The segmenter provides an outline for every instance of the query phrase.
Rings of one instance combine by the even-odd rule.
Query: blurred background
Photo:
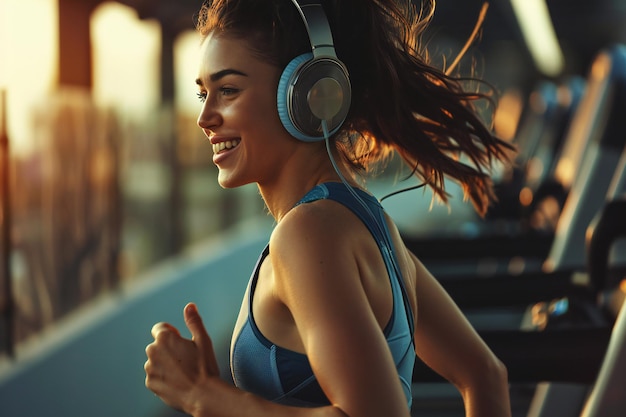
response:
[[[10,248],[5,248],[13,285],[15,342],[19,342],[72,309],[168,257],[175,255],[184,247],[233,225],[247,216],[263,215],[262,204],[253,188],[221,192],[216,182],[211,150],[195,122],[199,105],[194,86],[198,38],[194,31],[194,15],[201,1],[165,2],[134,1],[126,2],[31,0],[2,0],[0,7],[0,88],[3,92],[3,127],[9,139],[8,167],[4,167],[10,178],[10,190],[4,198],[10,199],[11,217],[3,226],[11,228]]]
[[[200,106],[196,96],[196,55],[200,40],[193,27],[202,0],[0,0],[0,34],[1,226],[0,312],[2,316],[0,354],[10,364],[22,345],[41,338],[44,331],[77,311],[138,281],[150,281],[151,272],[209,241],[224,250],[225,234],[236,229],[244,237],[249,233],[244,225],[256,222],[268,231],[272,224],[254,185],[233,190],[222,190],[217,184],[211,149],[195,122]],[[626,39],[626,0],[494,0],[489,3],[482,28],[458,66],[462,74],[476,73],[495,87],[499,104],[494,121],[498,135],[509,141],[523,143],[529,109],[545,106],[537,86],[554,85],[555,101],[570,102],[574,93],[561,87],[574,79],[585,78],[598,51]],[[451,206],[433,205],[430,192],[411,192],[385,203],[407,237],[423,237],[474,233],[477,219],[454,185],[450,184]],[[441,65],[454,59],[472,33],[485,2],[477,0],[440,0],[426,38],[432,58]],[[504,197],[487,217],[503,220],[497,230],[532,228],[554,231],[554,221],[524,218],[519,207],[531,204],[527,194],[516,191]],[[377,197],[404,186],[393,171],[370,182]],[[495,173],[502,180],[512,173],[503,170]],[[512,201],[518,209],[508,210],[505,203]]]

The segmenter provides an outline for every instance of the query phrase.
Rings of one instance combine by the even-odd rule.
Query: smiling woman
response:
[[[411,171],[445,201],[444,175],[460,183],[480,214],[484,212],[494,196],[488,171],[494,159],[505,161],[509,145],[495,136],[479,117],[475,103],[488,97],[464,90],[461,81],[430,65],[420,53],[419,36],[428,20],[429,1],[422,15],[409,0],[301,0],[242,1],[214,0],[203,3],[198,26],[202,37],[196,81],[201,107],[197,123],[211,143],[218,184],[227,189],[255,183],[276,225],[255,267],[235,325],[231,345],[231,370],[236,389],[220,378],[211,340],[193,303],[184,307],[184,317],[193,339],[186,339],[170,324],[158,323],[151,329],[155,341],[146,347],[146,386],[168,404],[195,416],[409,416],[412,401],[411,384],[416,354],[461,391],[468,416],[510,416],[506,369],[475,331],[441,286],[404,244],[398,230],[375,197],[364,188],[362,174],[396,151]]]

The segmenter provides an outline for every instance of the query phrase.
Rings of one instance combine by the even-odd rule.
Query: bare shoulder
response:
[[[361,233],[360,221],[348,209],[333,201],[327,200],[319,200],[314,202],[300,205],[291,210],[279,223],[274,230],[270,239],[270,247],[281,253],[289,253],[297,255],[298,251],[305,251],[304,255],[312,255],[316,253],[321,253],[340,250],[353,241],[353,234]]]
[[[337,292],[342,284],[346,291],[355,291],[361,284],[360,261],[362,257],[364,242],[368,242],[368,231],[356,216],[348,209],[336,202],[327,200],[319,200],[314,202],[300,205],[290,211],[279,223],[270,237],[270,257],[277,294],[281,300],[293,308],[289,295],[299,293],[303,296],[317,292]]]

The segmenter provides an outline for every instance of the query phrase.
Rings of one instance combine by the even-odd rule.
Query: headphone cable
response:
[[[422,183],[417,185],[401,189],[390,193],[386,195],[379,199],[379,203],[380,202],[388,198],[404,192],[410,191],[421,188],[427,185],[427,183]]]

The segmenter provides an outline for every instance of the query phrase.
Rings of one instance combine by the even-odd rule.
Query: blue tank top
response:
[[[269,253],[269,245],[264,249],[257,262],[249,283],[248,294],[248,315],[238,335],[234,336],[231,348],[231,371],[235,386],[281,404],[310,407],[321,406],[330,404],[314,375],[306,355],[277,346],[265,337],[256,326],[252,311],[252,303],[260,266]],[[317,186],[307,193],[298,204],[306,203],[322,199],[334,200],[351,209],[365,224],[376,240],[386,265],[391,284],[393,299],[393,310],[389,321],[384,329],[384,334],[393,357],[409,408],[412,402],[411,385],[415,356],[413,343],[414,325],[411,309],[386,224],[382,207],[374,197],[361,190],[355,189],[362,201],[368,206],[367,210],[357,201],[343,183],[325,183]]]

